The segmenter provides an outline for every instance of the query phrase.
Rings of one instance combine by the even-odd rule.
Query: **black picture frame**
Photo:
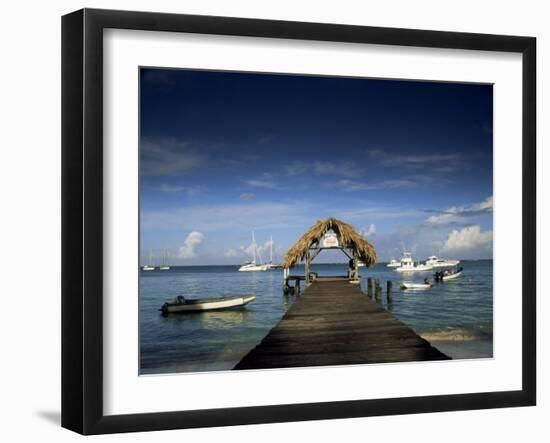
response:
[[[526,37],[400,29],[207,16],[83,9],[64,16],[62,20],[62,426],[83,434],[95,434],[312,420],[536,405],[536,38]],[[105,416],[103,412],[103,301],[102,297],[103,239],[102,181],[103,173],[103,30],[108,28],[326,41],[509,52],[522,54],[523,83],[522,112],[523,197],[522,268],[522,390],[511,391],[297,404],[292,404]]]

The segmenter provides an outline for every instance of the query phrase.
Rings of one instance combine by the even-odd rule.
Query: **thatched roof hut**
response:
[[[337,236],[341,247],[353,250],[357,258],[367,266],[371,266],[375,264],[377,259],[376,251],[371,243],[366,240],[349,224],[335,218],[320,219],[289,249],[284,258],[283,264],[283,268],[288,269],[292,267],[299,262],[304,260],[310,248],[318,248],[320,243],[327,231],[332,230]]]

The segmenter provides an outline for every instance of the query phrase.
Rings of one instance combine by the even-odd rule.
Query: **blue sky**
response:
[[[452,258],[492,258],[492,163],[492,134],[493,104],[492,85],[487,85],[181,70],[140,69],[141,262],[146,262],[150,250],[158,257],[166,248],[172,264],[237,264],[249,259],[252,230],[265,256],[272,235],[277,259],[319,218],[334,216],[354,225],[374,245],[381,260],[399,257],[402,249],[412,250],[418,260],[434,254]],[[318,260],[336,261],[340,258],[328,255]]]

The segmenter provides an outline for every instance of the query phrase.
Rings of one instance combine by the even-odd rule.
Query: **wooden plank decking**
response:
[[[343,279],[318,280],[307,288],[296,300],[281,320],[260,343],[253,349],[236,365],[234,369],[257,369],[312,366],[438,360],[450,359],[423,339],[379,304],[372,301],[356,286]]]

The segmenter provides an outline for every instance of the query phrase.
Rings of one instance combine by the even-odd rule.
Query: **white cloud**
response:
[[[202,232],[224,231],[234,229],[251,231],[258,227],[265,229],[271,229],[310,226],[315,219],[308,213],[310,202],[294,201],[290,203],[263,203],[251,204],[247,202],[241,202],[234,204],[191,206],[153,211],[143,210],[141,216],[141,228],[146,229],[178,230],[198,229]]]
[[[480,225],[474,225],[458,230],[454,230],[449,233],[448,237],[443,246],[442,251],[458,253],[463,253],[485,251],[492,249],[493,233],[492,231],[481,231]]]
[[[197,231],[193,231],[189,233],[184,242],[183,246],[180,247],[179,252],[179,257],[186,259],[193,258],[197,256],[197,250],[199,246],[204,240],[204,236],[201,232]]]
[[[268,180],[256,179],[252,179],[250,180],[246,180],[246,183],[250,186],[260,188],[272,189],[276,189],[278,188],[274,181]]]
[[[372,224],[372,222],[369,226],[361,231],[361,235],[366,238],[373,236],[376,234],[376,229],[375,224]]]
[[[270,250],[270,246],[274,244],[274,243],[271,239],[259,245],[251,242],[248,246],[239,246],[243,256],[245,255],[251,258],[254,256],[254,251],[256,248],[256,254],[258,262],[268,261],[270,257],[269,258]],[[276,249],[273,249],[274,254]]]
[[[424,214],[421,210],[398,206],[393,207],[387,206],[376,206],[365,203],[364,204],[358,203],[356,208],[344,211],[340,211],[336,210],[332,211],[338,217],[344,220],[357,220],[356,224],[367,222],[375,219],[379,220],[396,219],[401,219],[405,217],[417,217]]]
[[[270,248],[272,248],[274,243],[271,239],[264,242],[264,244],[259,246],[258,249],[264,260],[267,261],[269,260]]]
[[[477,203],[471,206],[470,210],[473,211],[484,211],[491,212],[493,208],[493,196],[488,196],[483,202]]]
[[[269,173],[263,173],[258,177],[251,179],[244,180],[246,184],[252,187],[270,189],[281,189],[278,185],[273,179],[273,175]]]
[[[241,193],[240,195],[240,199],[246,201],[255,199],[256,195],[253,193]]]
[[[348,192],[363,191],[381,189],[391,189],[413,187],[418,185],[417,181],[410,179],[406,179],[386,180],[375,182],[363,182],[346,179],[342,179],[335,183],[328,184],[329,187],[336,187]]]
[[[241,253],[253,259],[255,250],[255,245],[252,243],[251,243],[247,246],[240,246]]]
[[[188,171],[197,167],[203,163],[204,157],[196,152],[188,142],[182,142],[172,138],[167,138],[154,141],[147,139],[143,139],[140,144],[141,154],[141,169],[143,174],[148,175],[172,175]]]
[[[167,184],[163,184],[159,186],[154,188],[152,188],[161,192],[170,193],[185,193],[189,196],[195,196],[199,194],[204,190],[200,187],[173,185]]]
[[[308,164],[304,162],[299,161],[291,164],[286,167],[285,169],[288,175],[294,176],[295,175],[300,175],[304,173],[308,170]]]
[[[239,251],[232,248],[230,248],[224,253],[225,257],[230,258],[238,257],[242,254]]]
[[[431,171],[444,172],[452,172],[467,166],[461,154],[456,153],[436,154],[397,155],[377,149],[367,151],[370,158],[383,166],[390,167],[395,167],[411,169],[419,169],[430,168]]]
[[[300,161],[296,161],[285,168],[288,175],[294,176],[306,173],[318,175],[329,175],[347,177],[356,177],[361,175],[361,171],[354,162],[349,161],[341,162],[337,162],[317,161],[310,163]]]
[[[431,216],[426,219],[426,224],[433,226],[445,226],[460,221],[461,218],[470,217],[492,212],[493,206],[493,197],[489,196],[484,201],[466,206],[454,207],[449,208],[436,215]]]

